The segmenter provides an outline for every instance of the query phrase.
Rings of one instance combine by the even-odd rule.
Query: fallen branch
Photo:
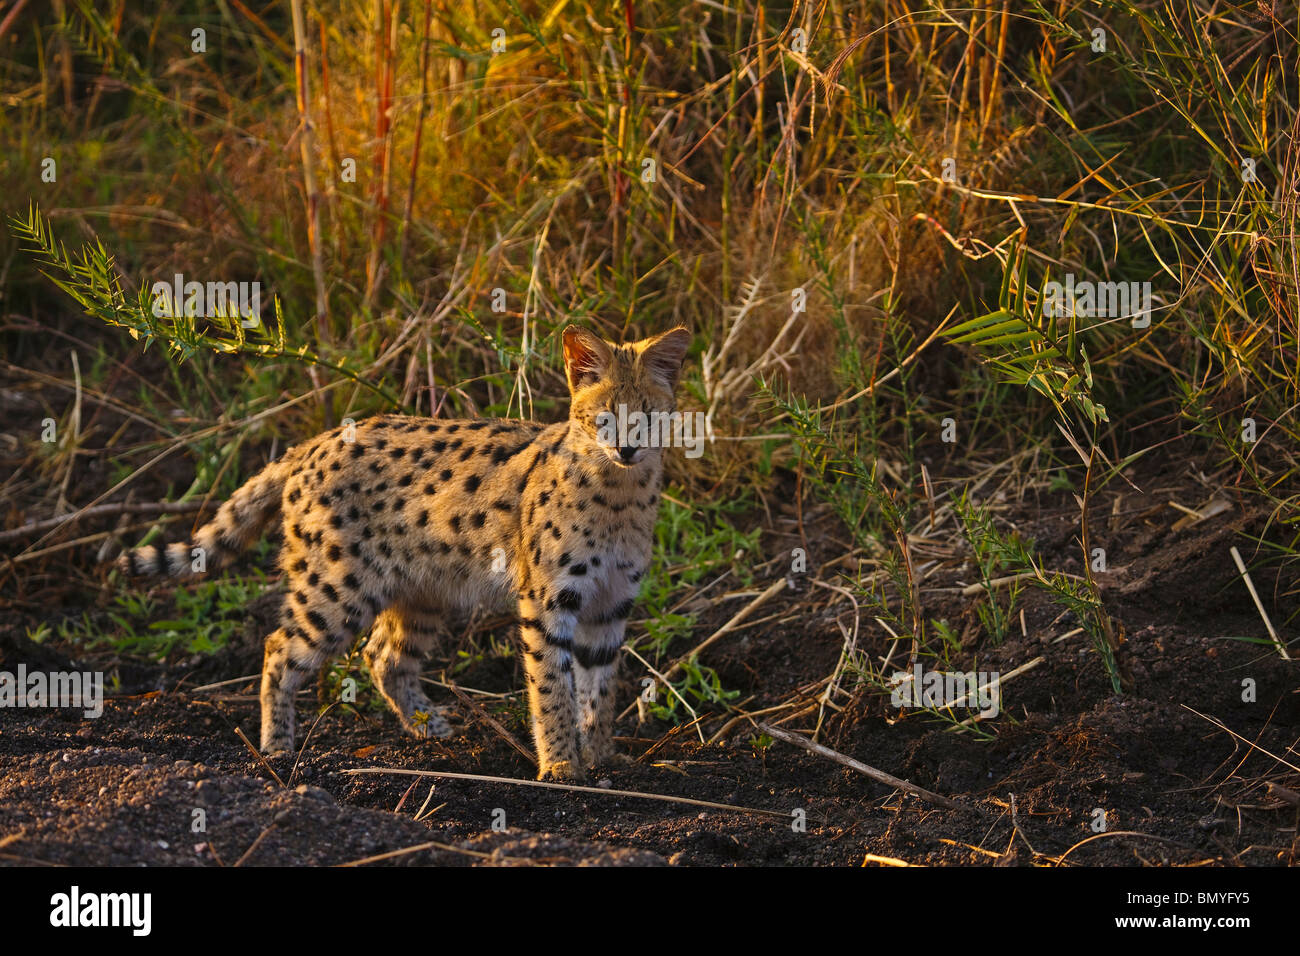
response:
[[[792,733],[764,722],[758,722],[757,728],[772,737],[794,745],[857,771],[885,785],[911,793],[926,801],[948,809],[979,812],[977,808],[961,804],[867,765],[797,734]]]

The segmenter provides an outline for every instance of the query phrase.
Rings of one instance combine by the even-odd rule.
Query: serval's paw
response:
[[[539,768],[538,780],[553,782],[566,782],[579,783],[586,780],[586,774],[584,770],[573,762],[568,760],[563,760]]]
[[[630,766],[635,763],[633,759],[618,751],[611,744],[601,747],[582,746],[582,765],[590,769],[602,768],[621,769]]]
[[[270,759],[295,754],[294,742],[292,736],[275,735],[263,739],[260,744],[259,749],[262,754]]]
[[[599,762],[598,766],[610,769],[627,769],[636,765],[637,761],[627,754],[616,751],[610,751],[604,755],[603,759]]]
[[[452,734],[452,726],[444,717],[445,709],[428,705],[427,709],[423,708],[412,710],[410,714],[402,717],[401,722],[405,730],[411,735],[420,739],[428,739],[448,737]]]

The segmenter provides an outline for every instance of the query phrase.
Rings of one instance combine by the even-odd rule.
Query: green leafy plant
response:
[[[182,361],[202,350],[228,354],[241,354],[263,359],[286,359],[333,372],[376,394],[391,407],[401,407],[401,401],[381,386],[343,364],[328,361],[305,346],[293,348],[287,344],[284,319],[278,297],[274,300],[275,330],[260,321],[250,331],[237,314],[206,316],[189,315],[187,309],[178,307],[157,315],[150,294],[144,287],[132,294],[125,292],[111,256],[97,236],[73,253],[53,237],[49,222],[32,203],[26,217],[10,216],[10,230],[42,264],[42,274],[69,296],[89,315],[113,327],[122,328],[146,347],[160,342]]]
[[[995,581],[1008,566],[1009,558],[1020,553],[1015,542],[998,531],[989,510],[971,501],[967,489],[952,499],[953,509],[958,518],[963,535],[971,549],[973,562],[986,600],[977,606],[977,612],[994,645],[1002,643],[1008,633],[1021,585],[1016,579],[1006,583],[1005,608],[1000,595],[1000,585]]]
[[[739,691],[723,689],[719,675],[713,668],[702,665],[693,657],[682,662],[682,669],[686,676],[683,680],[674,683],[672,692],[658,694],[656,703],[651,705],[650,711],[656,718],[674,723],[680,720],[679,706],[684,702],[689,702],[696,711],[704,707],[725,710],[739,695]]]
[[[1080,496],[1080,543],[1085,574],[1082,593],[1076,588],[1049,587],[1065,605],[1088,611],[1089,630],[1117,694],[1130,679],[1119,657],[1122,640],[1104,609],[1100,589],[1092,573],[1088,515],[1094,467],[1098,452],[1096,440],[1100,424],[1109,421],[1105,407],[1094,399],[1092,367],[1082,338],[1097,326],[1081,330],[1072,309],[1064,318],[1044,312],[1046,282],[1031,298],[1025,249],[1017,246],[1016,254],[1008,257],[999,294],[998,309],[943,332],[952,344],[966,344],[984,351],[986,361],[997,369],[1007,382],[1027,388],[1047,398],[1056,410],[1058,427],[1086,467]],[[1074,434],[1075,414],[1089,427],[1087,452]],[[1029,559],[1044,584],[1049,580]]]
[[[59,625],[58,634],[61,639],[92,649],[110,648],[114,651],[162,660],[177,651],[189,653],[210,653],[224,646],[246,625],[248,605],[274,587],[262,573],[255,571],[247,577],[228,577],[202,581],[194,586],[176,588],[167,607],[144,591],[124,590],[114,594],[113,606],[107,613],[108,627],[88,613]]]
[[[1076,410],[1092,425],[1108,420],[1106,409],[1092,397],[1093,371],[1084,342],[1088,329],[1081,330],[1072,309],[1066,317],[1044,308],[1048,297],[1043,292],[1050,278],[1045,275],[1041,289],[1032,290],[1028,280],[1028,261],[1023,245],[1008,259],[999,292],[998,309],[947,329],[941,334],[953,344],[967,344],[986,353],[984,360],[996,368],[1005,382],[1029,388],[1048,399],[1062,419],[1068,419],[1067,408]]]

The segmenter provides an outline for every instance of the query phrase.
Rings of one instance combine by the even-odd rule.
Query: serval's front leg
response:
[[[579,761],[577,715],[573,658],[575,619],[574,612],[553,605],[549,609],[534,599],[522,598],[519,603],[520,631],[531,716],[538,760],[538,779],[580,779],[585,775]]]
[[[615,705],[614,688],[621,648],[625,638],[626,621],[621,619],[593,624],[580,624],[577,629],[574,654],[577,663],[576,686],[579,726],[580,756],[584,767],[595,767],[609,762],[615,757],[612,735]]]

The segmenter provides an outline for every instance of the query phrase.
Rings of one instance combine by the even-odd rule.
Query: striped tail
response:
[[[195,533],[192,541],[150,545],[126,551],[115,560],[116,568],[131,576],[182,576],[219,569],[229,564],[258,539],[265,528],[279,513],[284,484],[292,473],[296,457],[292,452],[269,464],[236,491],[232,497],[222,504],[214,518]]]

